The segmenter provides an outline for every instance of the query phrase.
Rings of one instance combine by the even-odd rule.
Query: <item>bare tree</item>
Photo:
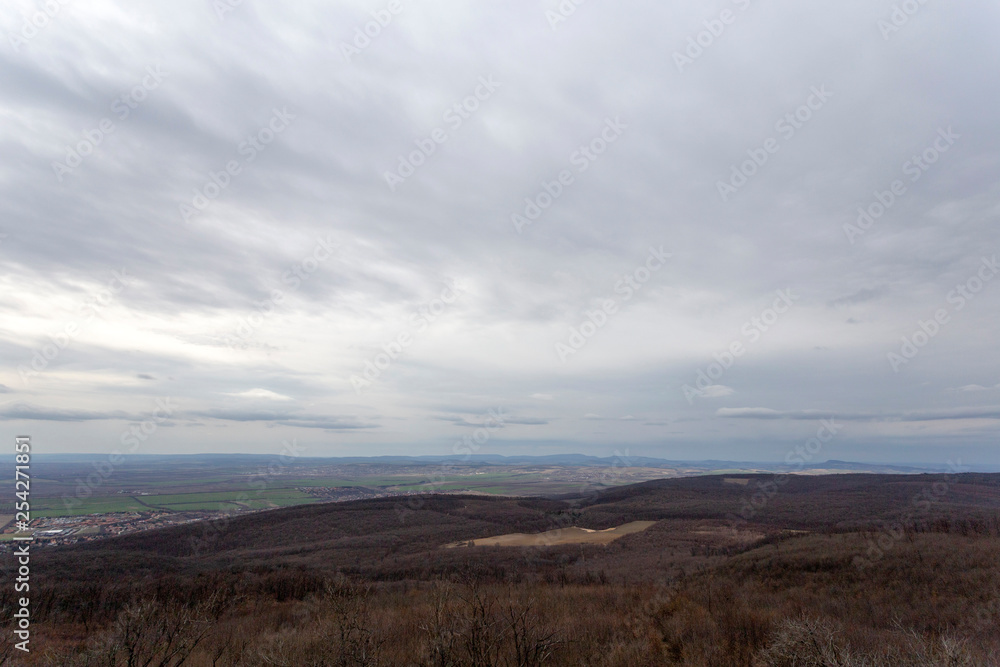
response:
[[[534,608],[534,600],[529,600],[522,605],[511,599],[505,608],[505,618],[508,634],[512,642],[512,651],[505,663],[510,667],[540,667],[552,656],[559,643],[554,632],[543,629],[541,622]]]
[[[78,657],[62,659],[61,664],[79,667],[177,667],[184,664],[212,627],[208,617],[199,609],[191,609],[175,603],[165,605],[153,600],[128,604],[119,614],[111,629],[95,640],[91,648]]]
[[[337,649],[334,656],[339,667],[376,667],[381,664],[381,652],[386,640],[374,627],[370,603],[372,592],[370,587],[362,589],[347,583],[343,579],[328,583],[326,590],[326,598],[332,610],[335,629]]]
[[[454,614],[451,605],[453,594],[452,590],[448,584],[438,582],[435,586],[433,593],[434,606],[430,620],[419,627],[427,637],[428,644],[426,657],[424,663],[428,667],[453,667],[457,665],[458,641],[459,635],[456,631]]]
[[[496,609],[497,605],[495,596],[491,594],[474,578],[469,578],[466,583],[465,590],[457,596],[462,604],[459,629],[460,633],[460,640],[465,652],[469,667],[494,667],[498,665],[504,629]]]

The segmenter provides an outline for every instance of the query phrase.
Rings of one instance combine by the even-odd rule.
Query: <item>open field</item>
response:
[[[553,496],[584,493],[656,479],[695,476],[724,471],[730,475],[730,483],[742,483],[735,475],[761,471],[758,463],[741,468],[725,463],[683,464],[646,459],[584,460],[572,464],[552,462],[560,457],[545,457],[534,462],[529,458],[508,462],[497,460],[452,460],[428,461],[367,459],[349,463],[336,459],[302,459],[282,460],[278,457],[224,456],[162,457],[133,456],[112,467],[104,457],[38,457],[33,463],[32,496],[34,517],[44,518],[122,512],[140,512],[152,509],[173,512],[193,510],[230,512],[237,508],[256,510],[327,501],[339,501],[420,493],[479,493],[514,496]],[[12,492],[0,497],[0,513],[12,513]],[[836,472],[850,471],[842,465]],[[0,488],[12,483],[4,479]]]
[[[41,518],[66,517],[119,512],[139,512],[151,510],[179,512],[194,510],[229,512],[239,508],[256,510],[312,503],[420,493],[456,493],[465,492],[523,496],[550,495],[577,491],[583,486],[602,488],[678,474],[676,470],[664,468],[616,468],[612,471],[600,466],[449,464],[400,462],[343,464],[320,459],[281,461],[271,457],[139,457],[137,456],[114,468],[98,456],[78,460],[71,457],[40,458],[34,465],[36,472],[32,487],[33,516]],[[0,499],[0,511],[13,507],[10,500]]]
[[[657,522],[651,521],[637,521],[610,528],[597,530],[573,526],[534,534],[516,533],[447,544],[444,548],[491,546],[512,547],[538,547],[571,544],[607,544],[620,537],[645,530]]]
[[[131,497],[125,496],[108,496],[87,498],[68,505],[64,499],[59,497],[32,497],[31,517],[36,518],[79,516],[93,514],[139,512],[149,509],[143,503]]]

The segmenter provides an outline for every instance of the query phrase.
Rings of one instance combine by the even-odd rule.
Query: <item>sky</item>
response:
[[[677,3],[589,0],[263,2],[250,0],[12,2],[0,9],[0,420],[7,435],[31,434],[35,453],[279,453],[292,441],[308,456],[582,453],[603,456],[782,461],[797,451],[803,459],[1000,465],[1000,355],[996,343],[1000,283],[998,218],[1000,5],[986,0],[957,3],[877,0],[800,3],[730,0]]]

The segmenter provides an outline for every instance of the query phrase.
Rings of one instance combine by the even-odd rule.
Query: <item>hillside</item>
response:
[[[563,641],[550,664],[581,664],[582,656],[603,654],[630,625],[641,627],[640,640],[618,658],[594,664],[640,664],[635,656],[675,656],[679,664],[750,664],[788,633],[824,633],[860,650],[936,651],[940,638],[995,644],[987,629],[1000,612],[1000,475],[858,475],[818,476],[728,475],[659,480],[582,496],[553,499],[452,495],[368,500],[291,507],[237,517],[225,522],[190,524],[37,552],[33,557],[37,627],[75,652],[81,628],[108,627],[141,600],[198,615],[214,629],[202,640],[225,651],[236,623],[259,624],[256,634],[244,637],[259,658],[270,651],[258,643],[275,632],[292,633],[295,650],[307,651],[317,617],[336,622],[326,611],[330,595],[364,607],[386,631],[384,655],[412,655],[428,649],[426,632],[403,618],[433,616],[434,590],[446,595],[445,607],[459,619],[470,595],[489,598],[491,614],[501,614],[501,603],[536,606],[539,620]],[[516,533],[534,534],[574,527],[601,530],[643,520],[653,525],[605,544],[558,544],[527,547],[487,546],[444,548],[455,543]],[[606,605],[610,615],[607,626],[589,627],[570,610],[595,604]],[[281,616],[282,609],[307,613],[300,622]],[[397,637],[389,628],[401,625],[411,629]],[[917,635],[926,645],[904,648]],[[393,661],[345,664],[419,664]],[[277,664],[260,661],[218,664]]]
[[[780,487],[773,476],[731,475],[658,480],[579,497],[563,497],[556,500],[454,495],[367,500],[292,507],[212,522],[201,522],[40,552],[44,572],[58,573],[61,580],[89,580],[103,572],[193,572],[236,567],[305,567],[324,572],[340,570],[381,577],[407,576],[416,562],[429,571],[446,571],[457,556],[439,554],[437,548],[448,543],[513,533],[535,533],[571,526],[600,530],[635,521],[658,521],[646,536],[633,536],[628,543],[656,538],[650,549],[680,540],[708,549],[733,545],[721,536],[733,529],[758,539],[787,530],[814,531],[877,530],[898,521],[917,529],[928,529],[937,522],[990,523],[1000,514],[1000,474],[926,475],[862,475],[788,476]],[[431,563],[422,556],[430,551],[436,554]]]

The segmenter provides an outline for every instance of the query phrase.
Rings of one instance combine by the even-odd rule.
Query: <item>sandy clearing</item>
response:
[[[606,544],[625,535],[643,531],[653,525],[656,521],[635,521],[604,530],[595,530],[577,527],[571,527],[549,531],[537,534],[528,534],[518,533],[458,542],[444,545],[444,548],[450,548],[472,546],[509,546],[513,547],[532,546],[548,546],[568,544]]]

